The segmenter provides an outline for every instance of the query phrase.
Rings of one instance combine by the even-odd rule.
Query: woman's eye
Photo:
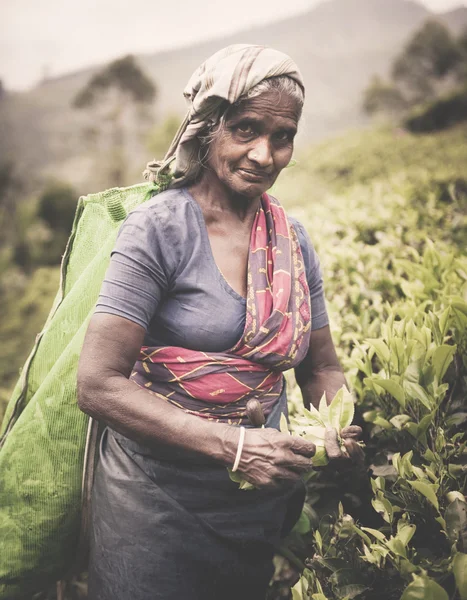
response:
[[[288,131],[280,131],[275,134],[275,139],[282,142],[291,141],[293,138],[293,134],[292,134]]]
[[[237,131],[243,134],[245,134],[250,135],[254,133],[253,127],[251,125],[247,124],[242,124],[242,123],[236,126]]]

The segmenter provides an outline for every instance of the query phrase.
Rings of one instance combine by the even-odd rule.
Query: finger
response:
[[[352,439],[344,439],[343,441],[347,452],[349,456],[352,460],[352,462],[359,463],[364,463],[364,453],[361,447]]]
[[[314,443],[299,437],[293,436],[289,436],[290,449],[296,454],[302,455],[310,458],[314,455],[316,451],[316,447]]]
[[[296,481],[300,479],[300,473],[288,468],[276,468],[274,475],[274,479],[280,481]]]
[[[289,456],[285,455],[279,463],[278,461],[278,465],[291,469],[297,472],[307,472],[312,469],[312,459],[291,452]]]
[[[338,434],[336,429],[332,428],[327,428],[325,434],[325,448],[329,459],[333,459],[342,458],[343,456],[338,439]]]
[[[362,434],[362,428],[358,426],[352,425],[347,427],[346,427],[341,430],[340,434],[343,439],[353,439],[357,440],[361,438]]]

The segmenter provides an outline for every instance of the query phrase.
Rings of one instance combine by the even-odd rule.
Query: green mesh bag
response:
[[[85,333],[95,305],[120,225],[129,211],[161,190],[157,185],[147,183],[125,188],[115,188],[80,198],[70,238],[62,261],[60,287],[43,330],[38,336],[8,405],[0,436],[0,600],[24,599],[48,587],[70,571],[76,558],[81,525],[83,472],[88,455],[89,440],[88,431],[90,419],[78,409],[76,394],[77,364]]]

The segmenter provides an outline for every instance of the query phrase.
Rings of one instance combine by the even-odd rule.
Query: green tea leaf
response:
[[[375,351],[378,357],[383,364],[389,363],[390,359],[390,352],[388,347],[385,342],[381,339],[368,339],[364,341],[366,341]]]
[[[461,600],[467,600],[467,554],[461,553],[457,553],[454,557],[452,565],[455,578],[456,584],[459,594]]]
[[[373,423],[378,426],[382,427],[384,429],[388,430],[393,428],[391,423],[378,415],[374,418]]]
[[[376,498],[371,501],[372,505],[376,512],[378,512],[387,523],[391,523],[393,519],[393,508],[390,502],[381,494]]]
[[[329,420],[329,407],[327,403],[326,395],[325,391],[320,399],[319,408],[319,412],[324,423],[327,424]]]
[[[451,542],[457,544],[458,551],[467,552],[467,503],[457,499],[449,504],[445,512],[446,528],[448,537]]]
[[[284,413],[282,413],[280,419],[280,421],[279,428],[282,433],[290,435],[287,419]]]
[[[395,398],[403,409],[406,407],[406,400],[404,390],[397,382],[391,379],[385,379],[375,377],[377,378],[372,378],[373,382],[381,387]]]
[[[433,364],[438,381],[441,382],[449,366],[452,361],[458,346],[442,345],[434,350],[432,360]]]
[[[365,527],[361,527],[361,530],[369,533],[374,536],[374,537],[380,541],[385,542],[387,541],[386,537],[383,533],[378,530],[377,530],[370,528]]]
[[[387,547],[395,554],[402,557],[407,558],[405,546],[400,539],[396,538],[393,538],[386,542]]]
[[[390,423],[397,429],[402,430],[403,426],[408,422],[410,421],[410,416],[403,414],[405,415],[397,415],[390,419]]]
[[[296,587],[298,586],[293,586],[295,587],[291,589],[292,593],[292,600],[303,600],[303,596],[301,591],[301,587],[299,588]]]
[[[245,480],[241,480],[239,487],[239,489],[244,490],[251,490],[255,489],[255,486],[249,482]]]
[[[327,465],[329,461],[324,447],[322,446],[317,446],[315,454],[312,458],[312,463],[313,467],[316,467],[323,466]]]
[[[441,316],[439,320],[439,325],[441,334],[444,338],[446,336],[448,323],[451,313],[451,308],[449,305],[444,311]]]
[[[417,383],[412,382],[408,381],[404,381],[403,387],[406,393],[410,398],[417,399],[429,410],[433,410],[434,406],[433,400],[429,397],[424,389]]]
[[[404,546],[407,546],[415,533],[416,529],[416,525],[411,525],[400,520],[397,525],[397,538],[400,539]]]
[[[313,427],[308,427],[304,428],[304,433],[303,437],[307,440],[313,442],[317,446],[324,446],[325,434],[326,430],[322,427],[311,426]]]
[[[414,580],[404,591],[400,600],[449,600],[449,597],[446,591],[437,583],[433,580],[425,576],[420,576],[414,575]]]
[[[336,394],[329,406],[328,415],[329,424],[339,432],[343,428],[349,426],[352,422],[354,415],[354,402],[351,393],[343,386]]]
[[[418,481],[407,481],[414,489],[420,493],[439,511],[439,503],[436,494],[439,486],[436,484],[427,483],[422,481],[416,480]]]
[[[321,415],[319,411],[311,404],[309,410],[305,408],[303,412],[308,421],[310,425],[314,425],[324,427],[326,427],[326,424]]]
[[[302,511],[298,520],[295,524],[293,528],[293,531],[303,535],[307,534],[311,529],[310,519],[308,517],[305,513],[306,512]]]

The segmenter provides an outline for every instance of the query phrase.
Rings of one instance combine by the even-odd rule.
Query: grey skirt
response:
[[[224,466],[193,456],[176,456],[170,448],[152,451],[107,428],[101,438],[99,463],[96,471],[92,500],[91,549],[89,571],[89,600],[263,600],[273,571],[272,558],[280,539],[288,533],[299,516],[304,500],[304,487],[302,483],[272,491],[258,490],[242,491],[230,479]]]

